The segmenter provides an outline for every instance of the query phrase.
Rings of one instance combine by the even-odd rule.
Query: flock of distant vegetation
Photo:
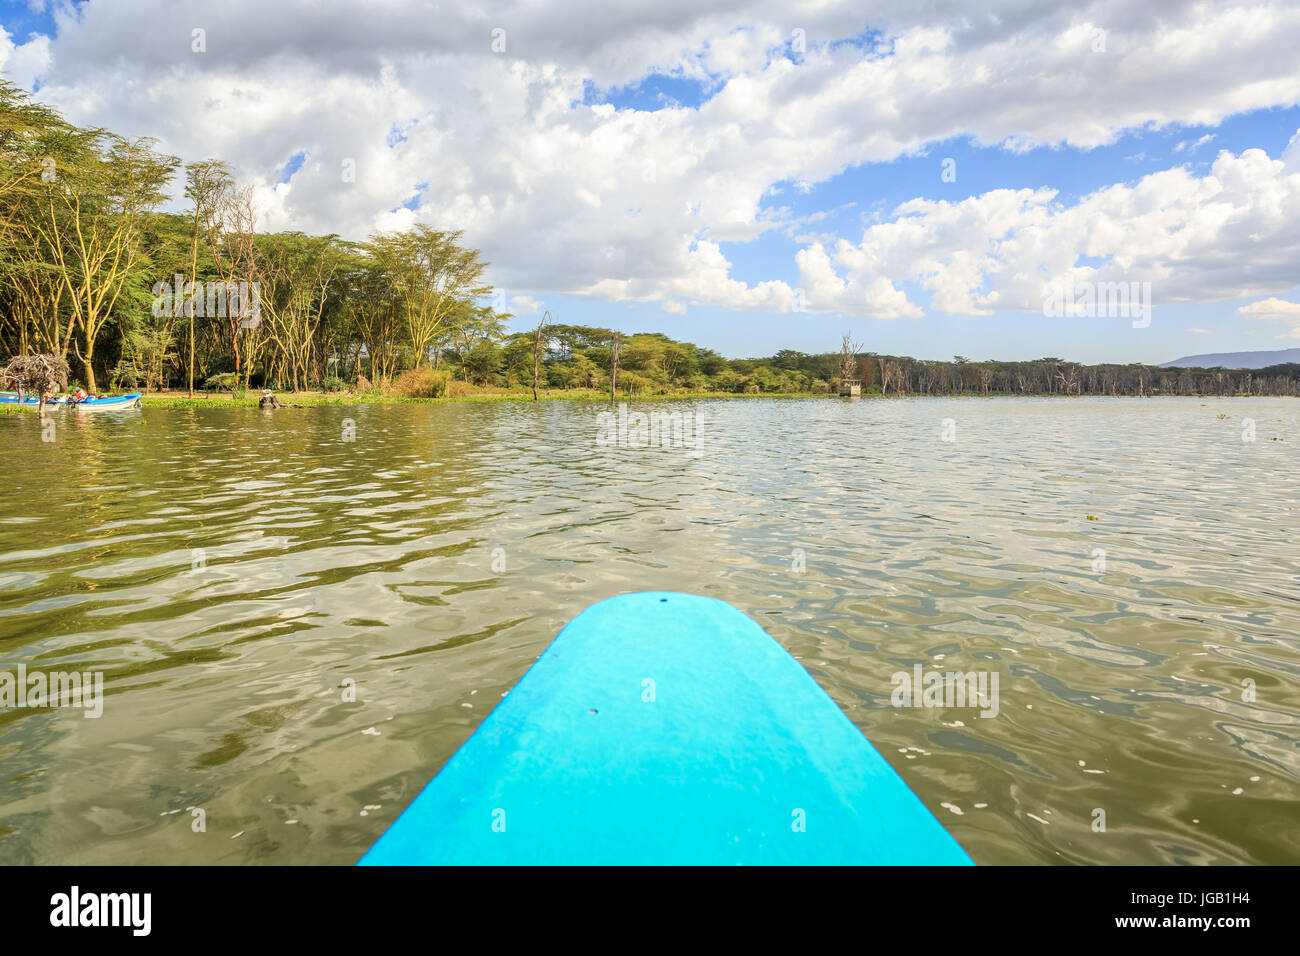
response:
[[[154,142],[76,126],[0,79],[0,358],[41,353],[69,361],[75,381],[91,390],[218,389],[235,393],[251,388],[368,392],[428,397],[521,390],[584,390],[648,395],[682,393],[773,394],[834,393],[842,380],[857,381],[868,395],[1003,395],[1298,394],[1300,364],[1246,371],[1079,364],[1051,357],[1028,362],[930,361],[866,353],[847,342],[840,352],[811,355],[786,349],[766,358],[728,359],[711,350],[654,333],[628,335],[614,330],[552,323],[548,315],[528,332],[507,331],[511,315],[482,304],[493,292],[482,280],[487,263],[455,233],[422,226],[351,243],[334,236],[258,232],[253,195],[216,159],[188,164],[158,152]],[[160,211],[175,177],[183,175],[188,208],[179,214]]]

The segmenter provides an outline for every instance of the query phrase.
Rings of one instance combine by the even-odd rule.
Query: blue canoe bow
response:
[[[804,668],[754,622],[724,601],[667,591],[613,597],[589,608],[568,624],[505,698],[359,862],[363,865],[462,864],[917,864],[970,865],[972,860]]]

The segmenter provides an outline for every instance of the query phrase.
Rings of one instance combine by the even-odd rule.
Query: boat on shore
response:
[[[89,411],[103,411],[122,410],[141,407],[142,393],[131,393],[127,395],[94,397],[76,401],[65,395],[58,396],[45,403],[47,407],[58,407]],[[21,397],[15,392],[0,392],[0,403],[36,406],[40,404],[39,395],[25,394]]]

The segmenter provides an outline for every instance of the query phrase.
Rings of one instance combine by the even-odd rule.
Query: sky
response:
[[[159,147],[188,161],[220,157],[258,194],[259,229],[335,233],[351,240],[418,222],[458,230],[491,261],[488,277],[517,329],[533,326],[545,308],[557,322],[670,334],[732,357],[835,350],[846,332],[867,351],[924,358],[1021,359],[1054,356],[1086,362],[1163,362],[1188,354],[1297,347],[1300,328],[1300,3],[1046,0],[823,2],[801,5],[769,0],[443,4],[390,0],[224,0],[0,0],[0,72],[77,123],[159,140]],[[1101,290],[1104,308],[1090,309],[1083,290]]]

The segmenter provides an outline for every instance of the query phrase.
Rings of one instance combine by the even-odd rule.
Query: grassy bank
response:
[[[497,390],[465,395],[442,397],[405,397],[372,392],[355,393],[309,391],[276,393],[283,403],[302,407],[417,404],[434,405],[454,403],[511,402],[532,402],[531,390]],[[147,408],[256,408],[261,394],[251,391],[233,399],[228,393],[213,394],[201,393],[192,398],[178,392],[145,393],[141,402]],[[739,393],[715,392],[678,392],[665,394],[633,395],[633,404],[682,400],[731,399],[790,399],[835,398],[836,394],[823,392]],[[569,390],[542,390],[539,398],[544,401],[561,401],[609,403],[609,392],[573,389]],[[0,417],[37,412],[36,405],[0,404]],[[1010,396],[969,394],[962,396],[910,396],[978,399]],[[1196,395],[1188,397],[1198,398],[1261,397],[1252,395],[1216,396]],[[882,398],[879,391],[863,394],[862,399]],[[1065,397],[1058,395],[1028,395],[1014,397]],[[629,401],[624,394],[617,399],[621,403]]]
[[[388,404],[433,404],[487,402],[532,402],[532,390],[485,390],[473,394],[445,397],[412,398],[373,392],[354,393],[309,391],[276,393],[281,402],[305,406],[346,406]],[[176,392],[146,393],[142,400],[143,406],[157,408],[256,407],[261,397],[260,392],[251,391],[240,397],[232,397],[228,394],[197,394],[193,399]],[[678,392],[666,394],[634,395],[631,400],[635,402],[669,401],[686,399],[755,398],[828,398],[828,393],[757,393],[739,394],[720,392]],[[609,393],[596,390],[572,389],[568,390],[541,390],[539,394],[542,401],[564,401],[609,402]],[[629,401],[625,395],[619,395],[618,402]]]

